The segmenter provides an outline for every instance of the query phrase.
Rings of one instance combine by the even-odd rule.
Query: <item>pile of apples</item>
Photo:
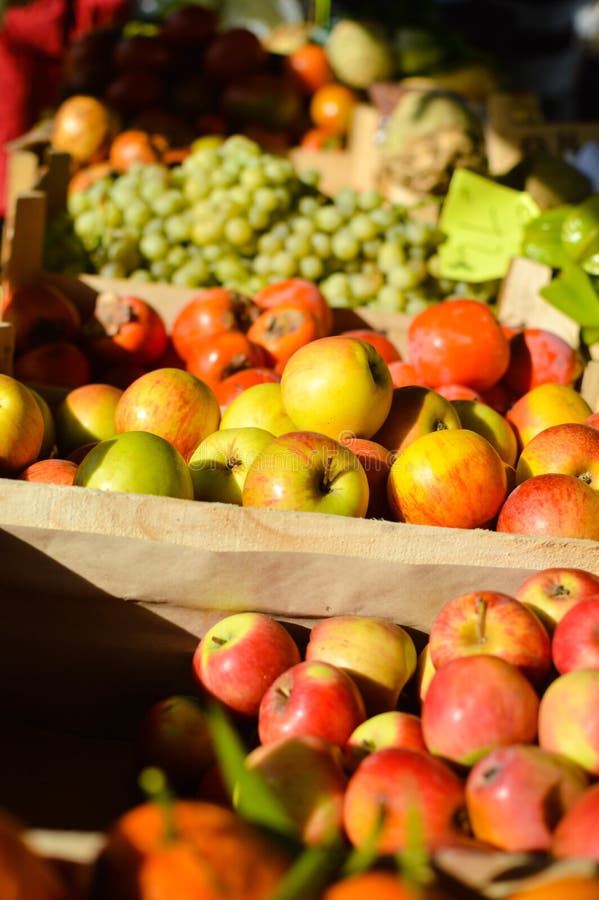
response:
[[[294,277],[270,284],[251,297],[220,287],[202,289],[178,311],[169,334],[160,313],[140,297],[100,293],[86,321],[72,302],[53,287],[25,287],[5,294],[2,315],[15,326],[15,377],[3,376],[5,441],[0,466],[3,476],[37,480],[58,480],[79,486],[285,510],[311,511],[454,528],[490,528],[502,532],[599,540],[598,442],[597,414],[576,388],[583,369],[582,353],[548,330],[504,328],[488,305],[470,298],[451,299],[424,309],[409,321],[406,360],[387,336],[368,328],[333,333],[333,313],[316,284]],[[65,371],[68,388],[52,409],[40,394],[40,384],[55,383]]]

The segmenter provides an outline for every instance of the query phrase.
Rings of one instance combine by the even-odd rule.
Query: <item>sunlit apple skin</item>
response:
[[[417,659],[417,652],[411,636],[401,625],[376,617],[347,614],[320,619],[311,629],[305,652],[305,659],[325,661],[345,670],[358,685],[369,716],[395,708],[402,690],[415,671]]]
[[[584,793],[589,783],[588,775],[579,766],[557,754],[545,750],[533,744],[513,744],[492,750],[477,762],[467,775],[465,790],[469,822],[476,838],[509,852],[550,851],[554,829],[562,816]]]
[[[578,423],[564,423],[546,428],[529,441],[520,454],[516,468],[517,484],[533,476],[546,473],[562,473],[576,476],[595,490],[599,489],[599,431],[586,425]]]
[[[554,832],[551,850],[552,855],[558,859],[567,859],[571,858],[593,860],[599,864],[599,829],[597,825],[599,818],[599,783],[594,783],[586,791],[568,810],[558,824]]]
[[[502,380],[516,396],[520,396],[540,384],[551,383],[574,384],[583,371],[583,359],[579,350],[571,346],[560,336],[546,329],[527,327],[510,336],[510,362]]]
[[[388,450],[380,444],[371,439],[343,436],[340,442],[346,446],[357,456],[365,471],[369,486],[369,501],[365,516],[367,518],[392,519],[387,498],[387,481],[392,462],[392,456]]]
[[[461,424],[458,413],[450,401],[434,390],[418,385],[409,385],[404,387],[394,388],[390,410],[382,426],[375,435],[374,439],[395,454],[406,448],[415,438],[433,431],[461,428]]]
[[[533,388],[518,398],[505,414],[515,431],[521,451],[534,436],[544,429],[557,424],[568,423],[583,423],[592,412],[590,405],[572,385],[546,383]]]
[[[593,776],[599,776],[599,670],[591,669],[578,669],[557,676],[546,689],[541,699],[538,717],[538,744],[546,749],[563,755],[577,763]]]
[[[203,774],[216,759],[206,712],[196,697],[182,695],[171,695],[152,704],[141,719],[138,736],[141,759],[144,765],[154,765],[163,770],[170,785],[177,790],[196,790]]]
[[[421,714],[423,734],[428,751],[461,766],[469,767],[493,748],[514,743],[532,743],[536,738],[539,697],[530,682],[520,670],[502,658],[486,654],[456,657],[437,670],[431,680],[422,704]]]
[[[429,649],[433,664],[437,670],[451,660],[464,655],[486,653],[501,657],[521,670],[539,691],[544,687],[550,674],[552,661],[550,637],[545,627],[535,614],[513,597],[498,591],[486,590],[459,595],[445,602],[436,614],[431,625],[429,639]]]
[[[245,764],[250,770],[257,771],[277,796],[295,825],[300,840],[309,845],[323,842],[341,834],[343,822],[343,800],[348,779],[343,767],[341,750],[338,745],[314,735],[296,735],[256,747],[246,757]]]
[[[446,763],[430,754],[403,748],[382,748],[368,755],[350,777],[344,800],[344,825],[350,843],[357,848],[370,841],[383,812],[383,824],[376,844],[379,854],[391,854],[404,850],[409,843],[410,822],[416,812],[420,824],[422,841],[427,848],[432,849],[448,844],[460,833],[458,821],[465,804],[464,782]]]
[[[461,428],[431,432],[415,439],[394,461],[388,479],[388,498],[395,520],[411,523],[462,528],[486,527],[494,518],[504,502],[507,491],[507,475],[504,462],[491,444],[478,433]]]
[[[554,629],[552,640],[552,656],[555,667],[560,674],[577,669],[594,669],[599,670],[599,591],[596,596],[580,601],[564,615]]]
[[[427,752],[423,737],[420,717],[414,713],[397,710],[389,710],[368,718],[355,729],[350,736],[344,748],[344,756],[345,764],[349,771],[354,771],[360,762],[368,755],[376,750],[388,747],[395,747],[422,751]]]
[[[65,485],[72,485],[77,471],[77,464],[70,460],[54,457],[37,460],[25,468],[18,476],[19,480],[31,482],[60,484]]]
[[[58,451],[66,456],[75,449],[93,441],[105,440],[115,434],[115,411],[123,391],[112,385],[97,383],[90,383],[71,390],[58,405],[55,414],[55,421]]]
[[[256,427],[268,431],[276,436],[298,429],[285,411],[282,404],[280,382],[253,385],[246,389],[231,401],[223,412],[220,424],[220,429],[227,429],[241,427]]]
[[[514,593],[515,598],[529,607],[539,616],[551,634],[557,622],[564,616],[566,612],[583,599],[599,594],[599,576],[587,570],[575,567],[563,567],[555,566],[536,571],[522,582]]]
[[[281,393],[284,409],[299,429],[320,432],[338,440],[345,434],[350,433],[358,437],[371,438],[384,422],[391,407],[393,388],[388,366],[375,348],[368,342],[355,337],[327,336],[310,342],[297,350],[286,364],[281,380]]]
[[[363,518],[368,508],[369,488],[367,476],[357,457],[346,447],[328,436],[314,432],[294,431],[275,437],[254,459],[247,473],[242,493],[242,505],[246,507],[259,507],[283,510],[309,511]]]
[[[475,399],[457,399],[452,401],[461,423],[462,427],[479,433],[491,443],[504,461],[510,466],[515,467],[518,457],[518,442],[514,431],[512,427],[504,416],[488,404]]]
[[[269,615],[257,612],[242,612],[228,615],[210,627],[202,637],[194,652],[192,662],[193,673],[204,692],[233,712],[248,717],[257,715],[263,695],[272,683],[285,671],[299,662],[301,658],[299,648],[283,624]]]
[[[101,490],[174,497],[180,499],[193,499],[193,485],[187,464],[177,449],[166,439],[147,431],[129,431],[96,443],[79,463],[73,485]]]
[[[249,426],[244,428],[220,429],[207,436],[190,456],[189,465],[193,483],[195,499],[241,505],[243,487],[248,469],[255,458],[275,437],[265,430]]]
[[[352,732],[367,717],[364,702],[355,683],[347,673],[329,663],[313,660],[304,660],[285,671],[273,682],[263,696],[258,713],[258,732],[260,743],[265,744],[296,735],[309,734],[326,739],[340,746],[344,745]]]
[[[9,476],[18,472],[36,460],[40,452],[44,436],[44,422],[40,406],[27,386],[11,376],[0,373],[0,476]]]
[[[34,397],[40,408],[42,415],[44,426],[43,438],[41,447],[36,460],[41,460],[51,457],[56,451],[56,429],[54,417],[54,413],[48,402],[36,389],[29,386],[30,391]]]
[[[145,430],[159,435],[172,443],[187,461],[200,442],[220,426],[220,409],[214,393],[208,385],[190,373],[178,368],[166,367],[152,370],[138,378],[124,390],[115,410],[115,432],[120,433],[130,431]]]
[[[500,509],[496,524],[496,531],[536,536],[575,538],[599,540],[599,493],[575,476],[561,473],[547,473],[528,478],[511,491]]]
[[[429,641],[427,642],[419,653],[418,658],[415,676],[415,683],[417,698],[421,705],[422,704],[433,676],[436,670],[431,658]]]

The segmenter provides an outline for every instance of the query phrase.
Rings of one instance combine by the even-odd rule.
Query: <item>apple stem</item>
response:
[[[211,637],[212,642],[219,646],[219,647],[225,645],[227,642],[227,640],[217,636],[215,635]]]
[[[477,626],[477,635],[478,643],[484,643],[486,640],[485,630],[486,632],[486,621],[487,605],[484,599],[479,596],[476,600]]]
[[[330,471],[333,460],[332,456],[328,455],[326,459],[324,465],[323,473],[320,484],[321,491],[324,493],[328,493],[330,489]]]

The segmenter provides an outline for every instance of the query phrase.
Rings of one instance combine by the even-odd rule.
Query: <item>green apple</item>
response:
[[[222,413],[220,428],[227,429],[252,426],[263,429],[276,436],[287,432],[296,430],[296,426],[284,410],[282,401],[280,383],[271,382],[253,385],[247,388],[232,400]]]
[[[453,403],[434,390],[420,385],[408,385],[394,389],[390,411],[384,423],[374,437],[375,441],[381,444],[395,455],[406,447],[416,438],[429,432],[450,429],[457,429],[461,427],[461,421]]]
[[[414,713],[393,709],[369,717],[352,732],[344,748],[344,757],[347,768],[352,772],[366,756],[379,749],[389,747],[400,747],[427,752],[423,737],[420,717]]]
[[[92,447],[80,463],[74,481],[74,485],[102,490],[173,497],[183,499],[194,499],[192,478],[188,466],[179,451],[168,440],[150,432],[142,431],[128,431],[99,442]]]
[[[243,487],[248,470],[255,457],[274,439],[274,435],[263,429],[250,426],[218,430],[207,436],[199,445],[190,458],[189,465],[194,487],[194,495],[197,500],[230,503],[241,505]]]
[[[123,390],[112,385],[100,383],[89,383],[69,391],[57,407],[55,414],[55,421],[58,449],[61,454],[67,455],[77,448],[93,441],[105,440],[115,434],[115,411]]]
[[[538,718],[538,743],[544,749],[558,753],[577,763],[593,776],[599,776],[599,669],[577,669],[560,675],[551,682],[541,697]]]
[[[451,401],[458,414],[463,428],[469,429],[480,434],[488,440],[497,451],[502,459],[510,466],[515,466],[518,456],[518,444],[515,431],[504,416],[492,407],[487,404],[477,400],[458,399]]]
[[[44,420],[40,406],[32,393],[24,383],[6,374],[0,374],[0,475],[7,476],[14,475],[37,459],[41,449],[44,437]]]
[[[355,454],[346,447],[328,436],[311,431],[292,431],[274,438],[255,458],[247,473],[242,494],[242,506],[247,507],[262,507],[274,509],[318,512],[364,518],[370,498],[368,480],[363,467]]]
[[[371,438],[383,424],[391,408],[393,385],[387,364],[372,344],[359,338],[335,335],[312,341],[298,349],[287,362],[281,377],[281,392],[284,408],[299,429],[319,432],[339,441],[349,434],[364,438]]]

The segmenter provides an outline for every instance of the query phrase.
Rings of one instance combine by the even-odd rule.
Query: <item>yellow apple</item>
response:
[[[280,383],[271,382],[252,385],[235,397],[223,411],[220,426],[221,430],[244,427],[256,427],[267,431],[276,436],[296,430],[295,425],[283,408]]]
[[[510,466],[515,467],[518,455],[518,443],[514,429],[503,415],[488,404],[475,400],[459,399],[452,401],[463,427],[479,433],[493,445],[503,460]]]

